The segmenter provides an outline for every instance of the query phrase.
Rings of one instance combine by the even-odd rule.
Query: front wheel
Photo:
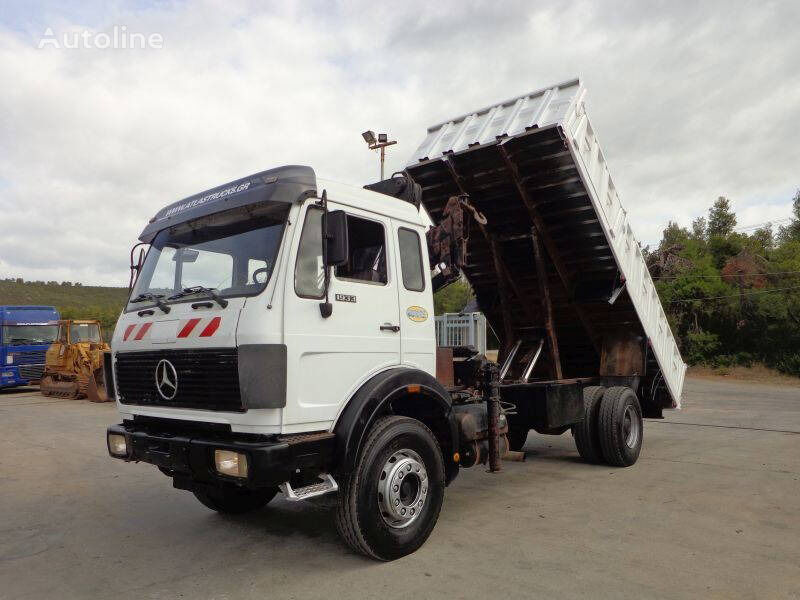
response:
[[[278,488],[269,488],[261,490],[251,490],[229,487],[207,488],[192,490],[195,496],[205,507],[223,514],[241,514],[262,508],[272,500],[278,492]]]
[[[444,464],[440,447],[432,432],[421,422],[408,417],[388,416],[377,421],[371,430],[360,453],[355,469],[341,480],[336,516],[337,529],[345,541],[353,550],[379,560],[393,560],[414,552],[426,541],[437,522],[444,496]]]

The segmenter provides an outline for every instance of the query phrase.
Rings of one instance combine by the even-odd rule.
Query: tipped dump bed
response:
[[[585,90],[577,79],[482,109],[431,127],[406,169],[423,190],[422,201],[434,222],[438,222],[449,197],[467,192],[470,201],[488,220],[483,232],[477,222],[471,221],[467,263],[462,271],[474,289],[479,305],[498,334],[504,337],[503,316],[509,314],[514,340],[522,340],[524,348],[533,348],[543,336],[542,289],[537,278],[532,229],[541,242],[564,378],[590,376],[599,373],[603,342],[623,332],[647,340],[647,370],[643,383],[652,389],[665,383],[670,397],[663,404],[679,408],[685,368],[659,299],[584,108]]]

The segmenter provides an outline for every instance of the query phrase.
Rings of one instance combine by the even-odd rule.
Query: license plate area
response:
[[[157,437],[150,435],[137,435],[135,432],[132,436],[133,454],[135,459],[145,462],[173,471],[184,473],[189,473],[189,440],[183,437],[169,438]]]

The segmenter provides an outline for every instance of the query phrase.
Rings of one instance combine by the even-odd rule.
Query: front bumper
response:
[[[270,438],[253,440],[238,438],[232,433],[190,433],[178,431],[154,431],[140,428],[127,423],[109,426],[106,434],[125,435],[128,456],[117,456],[108,451],[112,457],[131,462],[144,462],[157,466],[172,476],[176,487],[189,489],[198,484],[233,484],[252,489],[274,486],[297,478],[298,474],[316,474],[328,471],[333,454],[335,436],[326,432],[296,436],[275,436]],[[214,453],[216,449],[229,450],[246,454],[249,468],[247,478],[237,478],[219,474],[214,467]]]
[[[18,366],[14,365],[7,365],[0,368],[0,387],[5,387],[20,386],[29,384],[30,380],[23,378],[20,374]]]

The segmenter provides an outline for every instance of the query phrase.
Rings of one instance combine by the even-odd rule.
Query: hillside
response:
[[[63,318],[95,318],[101,321],[106,337],[110,337],[115,323],[126,300],[128,292],[127,288],[92,286],[85,286],[68,282],[26,282],[20,279],[0,279],[0,305],[40,305],[55,306]]]

